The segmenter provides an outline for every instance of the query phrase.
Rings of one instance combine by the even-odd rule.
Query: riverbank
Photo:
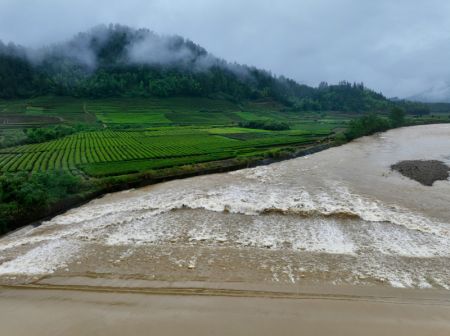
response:
[[[390,291],[374,288],[370,290],[352,287],[351,295],[345,292],[350,289],[335,289],[314,288],[297,291],[290,296],[272,296],[260,291],[256,296],[249,292],[241,292],[239,296],[222,292],[218,295],[208,295],[208,293],[190,294],[165,293],[125,292],[123,288],[110,292],[75,290],[41,289],[11,289],[0,288],[0,325],[3,333],[18,336],[24,335],[49,336],[57,335],[76,336],[81,334],[100,335],[122,335],[126,333],[138,336],[151,334],[164,335],[255,335],[259,336],[296,333],[320,335],[374,335],[400,336],[447,335],[450,330],[450,306],[449,297],[433,291]]]
[[[35,227],[40,225],[44,221],[63,213],[71,209],[84,205],[92,200],[103,196],[110,193],[133,189],[170,181],[204,175],[229,172],[246,168],[250,168],[267,165],[278,162],[316,153],[338,145],[340,145],[332,141],[326,141],[311,146],[292,148],[289,151],[285,149],[274,153],[270,156],[259,156],[208,162],[192,165],[176,167],[134,174],[105,178],[101,180],[93,180],[90,184],[89,191],[69,196],[53,204],[46,209],[35,212],[28,212],[22,216],[17,218],[14,223],[10,223],[10,233],[25,226],[30,225]]]

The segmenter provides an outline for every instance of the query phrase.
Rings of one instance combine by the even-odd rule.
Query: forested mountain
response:
[[[128,27],[117,25],[96,27],[85,33],[80,33],[67,42],[53,45],[34,50],[11,44],[6,45],[0,42],[0,98],[28,97],[42,95],[55,95],[81,97],[145,97],[194,96],[213,97],[218,96],[236,100],[266,98],[271,98],[281,102],[291,108],[299,110],[328,110],[354,112],[384,110],[393,104],[383,96],[361,85],[342,82],[337,85],[330,85],[323,83],[316,89],[283,77],[277,77],[266,71],[218,59],[196,44],[179,36],[161,36],[145,29],[136,30]]]

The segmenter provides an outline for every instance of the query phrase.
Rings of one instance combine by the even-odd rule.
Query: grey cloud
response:
[[[139,40],[133,42],[127,49],[127,61],[139,64],[188,64],[200,71],[212,66],[218,61],[203,49],[187,41],[183,38],[179,36],[161,36],[147,31],[143,31]]]
[[[419,93],[433,92],[434,97],[445,97],[447,84],[450,78],[450,68],[448,64],[450,57],[450,2],[446,0],[380,0],[374,1],[352,0],[239,0],[129,0],[125,1],[103,0],[90,1],[86,0],[1,0],[0,5],[0,39],[5,42],[14,41],[31,47],[63,40],[78,32],[102,23],[120,23],[138,28],[145,27],[162,34],[177,34],[190,39],[204,47],[213,54],[229,61],[257,66],[310,85],[317,85],[320,81],[336,82],[341,80],[362,81],[368,86],[389,96],[407,97]],[[165,58],[164,47],[161,54],[152,54],[143,44],[130,52],[138,61],[143,53],[156,58]],[[208,64],[209,59],[205,57],[202,61]],[[179,54],[172,57],[187,56]],[[85,57],[81,51],[79,57]]]
[[[154,38],[150,36],[130,46],[128,53],[130,61],[136,63],[147,63],[151,64],[154,63],[158,64],[163,63],[179,63],[183,61],[192,61],[196,58],[190,49],[184,47],[177,49],[172,48],[169,39],[162,39]]]

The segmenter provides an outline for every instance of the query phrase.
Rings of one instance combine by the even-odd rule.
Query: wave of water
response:
[[[391,173],[387,168],[400,149],[389,134],[383,138],[352,144],[301,159],[230,173],[175,181],[144,189],[110,195],[56,217],[36,229],[0,240],[0,275],[17,274],[48,274],[68,267],[91,248],[112,250],[126,247],[131,252],[151,247],[153,253],[175,247],[208,248],[219,254],[225,251],[254,251],[255,256],[266,251],[279,263],[269,267],[275,280],[286,275],[289,282],[299,278],[299,272],[325,272],[336,263],[341,269],[334,275],[337,280],[366,278],[387,279],[393,286],[450,287],[450,270],[441,267],[450,260],[450,224],[439,204],[447,204],[448,186],[446,181],[431,189],[426,189]],[[321,255],[308,263],[306,255]],[[419,192],[416,197],[410,197],[412,192]],[[438,204],[430,210],[429,204]],[[370,157],[375,150],[378,156]],[[444,155],[439,152],[433,158]],[[279,257],[285,250],[287,255]]]

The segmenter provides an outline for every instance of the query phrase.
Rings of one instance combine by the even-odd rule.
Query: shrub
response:
[[[40,143],[60,138],[88,129],[83,125],[80,124],[75,126],[61,125],[56,126],[52,127],[45,127],[28,129],[24,129],[24,132],[27,137],[25,141],[27,143]]]
[[[372,113],[359,118],[351,120],[348,131],[344,134],[348,140],[352,140],[360,137],[388,130],[390,127],[389,121]]]
[[[67,197],[80,191],[82,186],[80,179],[65,172],[54,172],[29,174],[24,172],[13,174],[7,174],[0,177],[0,232],[5,233],[11,226],[16,218],[22,218],[34,213],[41,211],[45,211],[51,205]]]
[[[337,145],[341,145],[347,143],[348,140],[345,134],[346,133],[341,132],[337,134],[336,135],[334,139],[334,140]]]
[[[405,121],[405,112],[403,109],[396,107],[392,109],[389,115],[390,122],[392,127],[395,128],[404,125]]]
[[[275,131],[288,130],[291,128],[290,127],[287,123],[274,121],[250,121],[248,122],[243,122],[239,123],[239,126],[245,128],[259,129],[270,130]]]

